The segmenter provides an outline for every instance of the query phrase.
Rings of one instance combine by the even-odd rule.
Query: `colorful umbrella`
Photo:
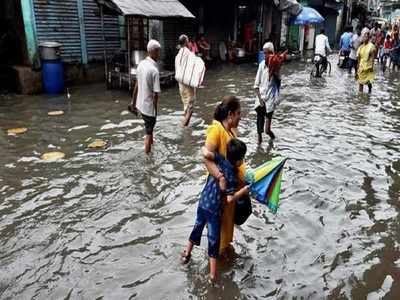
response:
[[[291,20],[291,24],[300,25],[304,25],[322,23],[325,19],[321,16],[319,12],[314,9],[310,7],[303,7],[303,8],[299,15],[298,15]]]
[[[263,204],[267,205],[272,213],[276,213],[279,206],[279,198],[280,194],[281,184],[283,169],[286,159],[284,158],[277,158],[263,164],[255,169],[251,169],[246,172],[245,179],[250,185],[250,191],[252,196],[258,201]]]

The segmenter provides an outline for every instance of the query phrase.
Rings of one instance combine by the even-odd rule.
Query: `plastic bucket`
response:
[[[43,87],[46,94],[59,94],[64,92],[64,72],[63,63],[59,60],[57,61],[42,61],[42,71]]]
[[[265,56],[263,51],[259,51],[258,56],[258,64],[259,64],[263,61],[265,60]]]

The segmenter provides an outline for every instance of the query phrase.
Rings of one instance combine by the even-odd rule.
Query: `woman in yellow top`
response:
[[[357,55],[358,57],[358,70],[357,77],[359,85],[359,89],[360,93],[363,93],[363,89],[364,85],[368,85],[368,92],[371,93],[372,89],[372,83],[375,77],[374,70],[374,60],[375,56],[376,48],[370,41],[370,33],[368,28],[364,28],[361,34],[362,43],[358,49]]]
[[[239,99],[234,96],[225,96],[215,110],[213,123],[208,127],[205,147],[212,152],[217,152],[221,155],[226,158],[227,145],[231,138],[236,137],[236,130],[241,119],[241,111]],[[228,203],[224,201],[221,225],[220,254],[222,254],[229,249],[233,239],[234,223],[234,216],[235,202]],[[221,180],[224,180],[223,176],[214,161],[205,160],[205,164],[210,175]],[[244,182],[245,166],[243,163],[239,168],[239,178],[243,186]]]

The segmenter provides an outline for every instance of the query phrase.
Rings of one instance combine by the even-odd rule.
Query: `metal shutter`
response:
[[[37,32],[38,42],[51,41],[59,42],[63,45],[62,50],[62,60],[69,62],[76,61],[81,62],[80,30],[78,16],[77,0],[34,0],[35,19]]]
[[[84,9],[85,31],[87,50],[88,56],[88,60],[91,61],[98,59],[103,59],[103,41],[101,29],[101,24],[100,11],[96,3],[92,0],[84,0],[83,3]],[[120,48],[120,42],[119,35],[120,37],[119,27],[118,16],[112,16],[104,15],[104,28],[106,40],[106,46],[108,57]]]

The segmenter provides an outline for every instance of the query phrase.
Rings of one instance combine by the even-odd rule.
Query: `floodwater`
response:
[[[400,174],[400,85],[398,73],[378,74],[372,95],[359,95],[353,78],[336,68],[334,62],[332,76],[310,81],[308,66],[303,63],[289,63],[283,70],[282,104],[276,112],[273,126],[277,139],[273,145],[267,142],[260,149],[256,145],[253,81],[256,65],[222,66],[208,70],[206,88],[199,91],[196,109],[190,129],[180,129],[182,110],[176,87],[163,91],[161,109],[156,129],[154,153],[149,157],[143,154],[143,122],[126,111],[129,96],[123,91],[105,91],[103,84],[70,88],[71,98],[4,96],[0,102],[0,299],[381,299],[400,299],[400,234],[399,213]],[[205,170],[200,157],[200,150],[217,101],[223,94],[235,94],[241,98],[243,115],[239,130],[240,136],[248,145],[247,165],[255,166],[275,156],[287,156],[280,208],[277,215],[272,215],[262,204],[253,203],[253,214],[246,224],[235,230],[235,260],[220,265],[220,280],[215,287],[207,283],[207,245],[205,235],[201,247],[195,248],[191,263],[183,267],[178,260],[193,225],[200,191],[205,181]],[[64,151],[66,158],[55,162],[43,162],[39,158],[45,151]],[[87,145],[96,138],[107,140],[108,148],[101,150],[88,150]],[[7,136],[6,128],[27,127],[29,132],[18,136]],[[47,117],[47,111],[63,109],[67,113],[60,117]]]

